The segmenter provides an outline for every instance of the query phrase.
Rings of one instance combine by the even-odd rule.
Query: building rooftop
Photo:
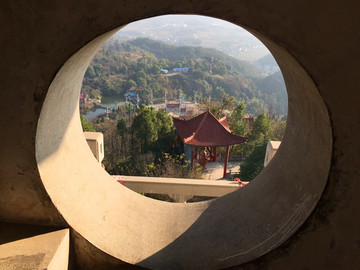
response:
[[[189,120],[182,120],[178,118],[173,118],[174,124],[176,128],[181,139],[183,140],[184,144],[196,146],[224,146],[238,144],[243,143],[247,141],[247,137],[244,137],[231,133],[226,120],[226,117],[219,120],[209,111],[208,111],[195,117]]]

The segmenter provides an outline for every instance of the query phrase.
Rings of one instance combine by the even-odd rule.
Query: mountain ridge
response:
[[[221,94],[227,94],[233,96],[249,105],[248,112],[255,114],[265,111],[273,107],[274,114],[285,115],[287,110],[287,100],[286,91],[282,76],[271,77],[250,63],[236,59],[214,49],[184,46],[180,47],[148,39],[140,38],[133,40],[121,41],[116,37],[109,40],[95,56],[85,76],[83,87],[83,92],[94,95],[94,91],[104,96],[123,96],[126,90],[133,86],[140,87],[141,101],[148,104],[151,95],[156,99],[164,98],[164,92],[168,90],[168,97],[177,99],[180,93],[188,98],[197,95],[197,101],[209,96],[219,99]],[[189,67],[189,71],[167,77],[161,70],[167,69],[171,71],[175,67]],[[266,89],[267,85],[271,86],[270,90]],[[274,88],[280,90],[274,92]]]

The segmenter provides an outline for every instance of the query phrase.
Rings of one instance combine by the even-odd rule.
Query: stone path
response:
[[[205,169],[203,174],[205,180],[220,180],[220,179],[224,180],[223,176],[224,162],[208,162]],[[229,162],[228,165],[227,172],[232,171],[232,173],[237,172],[239,172],[240,166],[239,167],[240,161],[235,161],[233,162]]]

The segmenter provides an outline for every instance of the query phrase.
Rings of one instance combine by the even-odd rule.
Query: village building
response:
[[[176,102],[168,101],[170,102],[166,103],[166,112],[169,113],[174,113],[178,114],[179,113],[180,103]]]
[[[81,93],[79,99],[80,104],[84,104],[88,103],[88,96],[85,94]]]
[[[191,68],[189,67],[183,67],[179,68],[173,68],[173,72],[186,72]]]
[[[136,87],[132,86],[130,89],[126,90],[126,93],[124,95],[127,101],[128,101],[134,104],[137,104],[139,99],[139,94],[138,92],[144,88],[140,87]]]
[[[162,73],[167,74],[168,72],[168,70],[166,69],[160,69],[160,70]]]
[[[181,117],[185,117],[187,113],[188,108],[187,107],[184,103],[183,105],[181,102],[178,102],[170,101],[166,103],[166,105],[165,109],[167,113],[179,115]]]
[[[181,117],[185,117],[187,112],[187,107],[186,106],[182,106],[181,108],[180,106],[179,116]]]
[[[248,127],[251,131],[253,125],[255,121],[255,118],[249,114],[245,114],[243,118],[244,120],[248,122]]]

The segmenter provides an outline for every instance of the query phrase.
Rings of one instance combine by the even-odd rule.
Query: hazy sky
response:
[[[255,37],[247,31],[240,27],[226,21],[204,16],[192,15],[167,15],[165,16],[160,16],[131,23],[118,32],[116,35],[126,38],[146,37],[167,42],[171,44],[178,45],[198,46],[214,48],[237,58],[244,60],[254,61],[270,53],[265,46]]]

